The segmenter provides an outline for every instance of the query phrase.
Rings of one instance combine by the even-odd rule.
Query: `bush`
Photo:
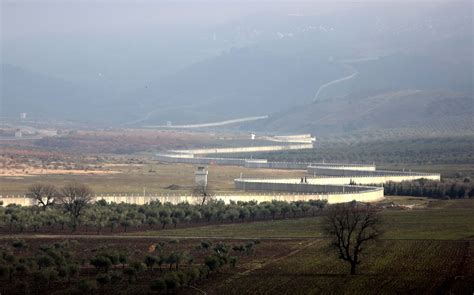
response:
[[[131,284],[135,278],[137,274],[137,272],[135,268],[131,267],[128,267],[123,270],[123,273],[129,277],[129,281]]]
[[[204,265],[199,268],[199,273],[200,279],[206,279],[208,277],[210,270],[208,266],[206,265]]]
[[[15,240],[12,242],[12,246],[16,249],[20,249],[27,248],[27,246],[24,240]]]
[[[68,274],[67,268],[65,267],[60,267],[56,270],[58,271],[58,276],[62,278],[66,277]]]
[[[157,263],[159,259],[156,257],[151,255],[147,255],[145,258],[145,263],[151,270],[156,263],[157,265]]]
[[[168,290],[173,290],[180,287],[180,279],[176,272],[165,273],[164,279],[166,286]]]
[[[36,258],[36,262],[40,269],[42,268],[49,267],[54,265],[54,261],[50,256],[46,255],[41,255]]]
[[[230,256],[230,261],[229,261],[231,266],[235,268],[236,266],[237,261],[237,257],[233,256],[231,258]]]
[[[117,272],[113,272],[110,277],[110,280],[112,284],[115,284],[120,282],[121,280],[122,282],[122,276]]]
[[[154,280],[153,280],[150,286],[151,290],[156,291],[166,291],[167,287],[165,280],[163,278],[159,278]]]
[[[109,283],[111,279],[110,279],[109,275],[105,274],[101,274],[96,277],[97,284],[98,282],[101,285],[105,285]]]
[[[146,265],[143,263],[139,261],[134,261],[130,262],[129,266],[135,269],[137,273],[144,271],[146,269]]]
[[[8,266],[4,265],[0,265],[0,278],[4,279],[9,277],[10,273],[10,268]]]
[[[82,279],[84,280],[79,281],[77,285],[77,288],[82,294],[91,292],[92,291],[96,289],[97,289],[97,287],[95,281]]]
[[[76,264],[70,264],[66,266],[69,278],[71,278],[75,276],[79,273],[79,266]]]
[[[194,283],[198,281],[200,277],[200,273],[199,269],[195,267],[190,267],[186,272],[186,274],[188,278],[189,283]]]
[[[206,256],[204,261],[205,265],[209,268],[210,271],[214,271],[218,269],[220,265],[220,262],[219,258],[213,255],[209,256]]]
[[[94,266],[98,271],[102,268],[103,269],[107,272],[108,270],[112,265],[112,264],[111,260],[107,257],[101,255],[97,255],[99,256],[96,256],[90,260],[90,264]]]
[[[58,278],[58,273],[56,270],[49,268],[34,272],[33,274],[33,278],[35,282],[40,284],[43,283],[49,284],[49,283],[57,280]]]
[[[185,286],[188,285],[189,279],[185,272],[180,271],[176,271],[177,276],[179,277],[179,281],[181,286]]]

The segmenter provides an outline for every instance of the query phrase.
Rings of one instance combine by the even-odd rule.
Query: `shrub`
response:
[[[27,248],[27,246],[24,240],[15,240],[12,242],[12,246],[16,249],[20,249]]]
[[[187,278],[188,276],[189,283],[194,283],[198,281],[200,277],[200,273],[199,269],[195,267],[190,267],[186,272]]]
[[[115,284],[120,282],[121,280],[122,282],[122,276],[117,272],[113,272],[110,277],[110,280],[112,284]]]
[[[56,270],[49,268],[34,272],[33,274],[33,278],[35,282],[40,284],[43,283],[49,284],[50,282],[55,281],[58,279],[58,273]]]
[[[137,274],[137,272],[135,268],[131,267],[128,267],[123,270],[123,273],[129,277],[129,281],[131,284],[135,278]]]
[[[36,258],[36,262],[40,269],[42,268],[49,267],[54,265],[54,261],[50,256],[46,255],[41,255]]]
[[[185,272],[180,271],[176,271],[177,276],[179,277],[179,281],[181,286],[185,286],[188,285],[189,279]]]
[[[111,279],[110,279],[109,275],[105,274],[101,274],[96,277],[97,284],[98,282],[101,285],[105,285],[109,283]]]
[[[8,266],[4,265],[0,265],[0,278],[8,278],[10,274],[10,268]]]
[[[66,268],[67,268],[68,277],[71,278],[75,276],[79,273],[79,266],[76,264],[68,264]]]
[[[137,273],[144,271],[146,269],[146,265],[143,263],[139,261],[134,261],[130,262],[129,266],[135,269]]]
[[[166,286],[168,290],[172,290],[180,287],[180,279],[176,272],[165,273],[164,279]]]
[[[154,256],[150,255],[147,255],[145,258],[145,263],[151,270],[156,263],[157,265],[158,259],[158,258]]]
[[[237,257],[233,256],[231,257],[230,257],[229,261],[231,266],[235,268],[236,266],[237,261]]]
[[[163,278],[159,278],[154,280],[153,280],[150,286],[151,290],[156,291],[166,291],[167,286],[165,280]]]
[[[58,269],[57,267],[58,275],[59,277],[63,278],[67,276],[68,274],[67,268],[65,267],[59,267]]]
[[[211,256],[206,256],[204,260],[205,265],[209,268],[210,271],[214,271],[218,269],[220,265],[220,261],[219,258],[214,255],[209,255]]]
[[[107,273],[108,269],[112,266],[112,264],[111,260],[107,257],[101,255],[97,255],[99,256],[96,256],[90,260],[90,264],[96,267],[96,268],[98,272],[101,268],[104,269]]]
[[[200,279],[206,279],[208,277],[210,270],[208,266],[206,265],[204,265],[199,268],[199,273]]]
[[[82,279],[84,280],[79,281],[77,285],[77,288],[82,294],[91,292],[92,291],[96,289],[97,289],[97,287],[95,281]]]

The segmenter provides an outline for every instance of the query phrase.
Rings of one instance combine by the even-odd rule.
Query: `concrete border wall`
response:
[[[297,194],[301,193],[316,196],[322,196],[322,200],[326,200],[330,203],[335,203],[355,201],[364,202],[373,202],[382,200],[384,197],[384,191],[383,187],[363,186],[341,185],[336,185],[322,184],[324,185],[305,183],[291,183],[292,179],[236,179],[234,181],[236,189],[248,191],[267,191],[290,192]]]
[[[377,201],[383,199],[383,189],[379,188],[372,188],[372,190],[360,193],[325,193],[325,194],[294,192],[279,193],[243,192],[238,192],[226,194],[218,194],[214,197],[218,200],[223,200],[227,205],[231,201],[240,201],[247,202],[251,201],[264,202],[269,202],[273,200],[290,202],[297,201],[322,200],[326,200],[330,203],[345,202],[349,202],[353,200],[364,202],[368,202]],[[191,195],[153,195],[143,196],[127,194],[121,195],[96,195],[93,201],[104,200],[108,202],[135,204],[140,205],[147,204],[153,201],[160,201],[162,204],[167,202],[174,204],[185,202],[192,204],[200,204],[202,197]],[[34,205],[33,200],[24,195],[18,196],[0,196],[0,201],[3,201],[3,206],[7,206],[11,204],[15,204],[23,206],[30,206]]]
[[[171,152],[176,153],[195,154],[193,155],[202,154],[213,154],[236,153],[261,152],[278,151],[289,150],[310,149],[314,148],[312,143],[303,143],[301,144],[274,145],[266,146],[256,146],[240,147],[218,148],[195,149],[187,150],[171,150]]]
[[[440,181],[441,177],[439,173],[423,173],[413,172],[391,171],[386,170],[368,171],[364,171],[344,169],[334,169],[321,166],[308,166],[308,173],[324,178],[327,176],[333,176],[349,178],[358,184],[378,184],[390,181],[398,182],[405,181],[411,181],[419,179],[425,179],[437,181]]]
[[[373,189],[371,187],[344,185],[321,184],[301,183],[293,183],[282,180],[279,181],[277,180],[270,181],[266,180],[258,180],[252,179],[251,181],[247,181],[247,179],[234,179],[235,188],[239,190],[250,191],[269,191],[286,192],[309,193],[325,194],[326,193],[341,193],[358,192],[363,191],[369,189]]]
[[[298,162],[271,162],[264,159],[227,158],[205,157],[195,157],[194,154],[165,153],[160,153],[154,155],[154,160],[166,163],[182,163],[202,165],[229,165],[242,166],[248,168],[273,169],[289,169],[306,170],[310,166],[318,165],[318,167],[326,167],[332,169],[354,170],[369,171],[375,171],[375,165],[367,164],[354,164],[332,163],[320,163]]]

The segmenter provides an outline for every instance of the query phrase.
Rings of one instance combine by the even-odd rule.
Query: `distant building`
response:
[[[251,140],[255,140],[256,135],[253,133],[251,135]]]
[[[23,134],[22,136],[22,132],[21,129],[17,129],[15,132],[15,138],[22,138]]]
[[[39,130],[39,132],[38,133],[43,136],[56,136],[58,135],[58,131],[57,130],[53,130],[49,129],[50,130],[43,129],[45,130]]]
[[[207,181],[208,171],[206,167],[202,166],[198,166],[197,170],[195,172],[195,181],[196,185],[203,187],[207,187]]]
[[[166,124],[166,126],[171,127],[172,126],[172,122],[171,121],[167,121]]]
[[[22,120],[26,119],[27,115],[27,113],[20,113],[20,119]]]

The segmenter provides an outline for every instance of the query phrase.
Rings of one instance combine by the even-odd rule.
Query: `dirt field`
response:
[[[194,186],[194,172],[197,166],[185,164],[162,164],[150,161],[150,164],[107,163],[98,170],[50,170],[33,176],[29,173],[25,175],[0,176],[0,194],[23,194],[31,184],[43,182],[61,186],[73,180],[87,184],[97,193],[143,193],[144,188],[147,193],[178,193],[191,191]],[[217,191],[227,191],[235,189],[233,180],[242,174],[247,177],[278,177],[301,176],[305,171],[283,170],[251,169],[235,166],[224,166],[210,165],[208,178],[210,189]],[[14,173],[18,170],[7,169],[7,173]]]

